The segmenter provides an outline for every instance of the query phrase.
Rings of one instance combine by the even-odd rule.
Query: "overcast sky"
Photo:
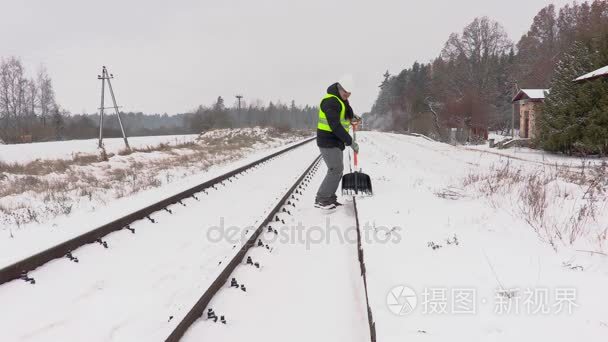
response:
[[[210,104],[221,94],[231,106],[237,93],[242,93],[248,101],[255,99],[316,104],[324,94],[326,87],[344,75],[352,74],[354,81],[352,103],[356,113],[369,110],[377,95],[379,83],[385,70],[396,73],[418,60],[426,62],[438,55],[451,32],[458,32],[475,17],[486,15],[502,23],[512,40],[516,41],[529,27],[535,14],[550,2],[541,0],[467,0],[451,1],[429,0],[377,0],[373,1],[333,0],[280,1],[276,0],[179,0],[167,1],[145,0],[0,0],[0,57],[20,56],[31,76],[41,63],[45,65],[53,79],[58,102],[73,113],[94,112],[99,105],[100,83],[96,78],[103,64],[117,77],[113,83],[118,101],[124,110],[174,114],[191,110],[200,104]],[[569,1],[552,1],[560,7]]]

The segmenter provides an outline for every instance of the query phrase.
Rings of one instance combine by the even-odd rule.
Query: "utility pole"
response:
[[[235,97],[237,98],[238,102],[238,111],[240,114],[241,110],[241,100],[242,100],[244,96],[242,95],[236,95]]]
[[[243,98],[243,95],[241,94],[239,94],[235,96],[237,98],[238,102],[238,119],[236,120],[244,120],[241,115],[241,102]],[[248,119],[245,121],[249,121],[249,119]]]
[[[99,109],[100,111],[99,131],[99,135],[98,148],[102,148],[103,146],[103,127],[104,107],[104,103],[105,81],[105,76],[106,70],[105,66],[103,66],[102,71],[102,75],[98,75],[98,79],[102,79],[101,96],[101,104]]]
[[[100,113],[100,129],[98,147],[101,148],[103,147],[103,124],[104,110],[107,109],[114,108],[116,114],[118,119],[122,134],[127,150],[131,150],[128,141],[120,115],[119,111],[119,107],[117,104],[111,83],[111,79],[114,78],[113,74],[109,74],[105,65],[102,68],[102,74],[98,75],[98,79],[102,80],[101,98]],[[108,86],[111,96],[113,103],[113,107],[105,107],[104,95],[105,89],[105,85],[107,79]]]

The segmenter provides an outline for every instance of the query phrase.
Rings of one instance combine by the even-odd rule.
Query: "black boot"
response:
[[[331,210],[336,208],[336,204],[334,203],[327,203],[323,202],[315,201],[315,207],[324,210]]]

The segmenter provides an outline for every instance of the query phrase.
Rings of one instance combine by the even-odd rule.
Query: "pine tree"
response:
[[[578,97],[585,97],[580,88],[575,85],[572,81],[590,69],[589,51],[586,46],[580,43],[576,43],[568,54],[567,52],[558,63],[550,86],[551,90],[545,101],[540,119],[540,129],[539,142],[544,149],[563,152],[570,154],[576,142],[580,140],[582,136],[581,127],[582,121],[580,104],[577,100]]]
[[[391,76],[388,70],[383,74],[384,79],[380,85],[379,88],[383,89],[385,87],[389,84],[390,78]]]
[[[223,96],[218,96],[218,98],[216,102],[213,107],[214,111],[221,112],[225,110],[225,108],[224,99],[221,97]]]
[[[591,109],[588,114],[588,124],[585,130],[583,140],[583,145],[588,147],[593,151],[598,153],[603,156],[608,155],[608,80],[604,79],[597,79],[586,84],[585,87],[589,88],[590,97],[587,99],[591,102],[588,104]]]
[[[601,79],[580,83],[573,83],[574,79],[596,68],[592,61],[597,59],[585,44],[575,43],[571,51],[563,56],[558,63],[551,85],[551,93],[547,96],[542,112],[540,124],[541,133],[539,140],[542,147],[548,150],[562,152],[570,154],[606,154],[608,150],[608,88],[607,81]]]

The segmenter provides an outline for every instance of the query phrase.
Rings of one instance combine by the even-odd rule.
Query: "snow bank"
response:
[[[255,127],[251,128],[241,128],[219,129],[203,132],[198,136],[197,140],[218,139],[230,140],[245,137],[251,138],[268,139],[284,138],[284,137],[296,135],[301,136],[310,135],[310,132],[302,131],[295,131],[281,132],[275,128],[267,127]]]

